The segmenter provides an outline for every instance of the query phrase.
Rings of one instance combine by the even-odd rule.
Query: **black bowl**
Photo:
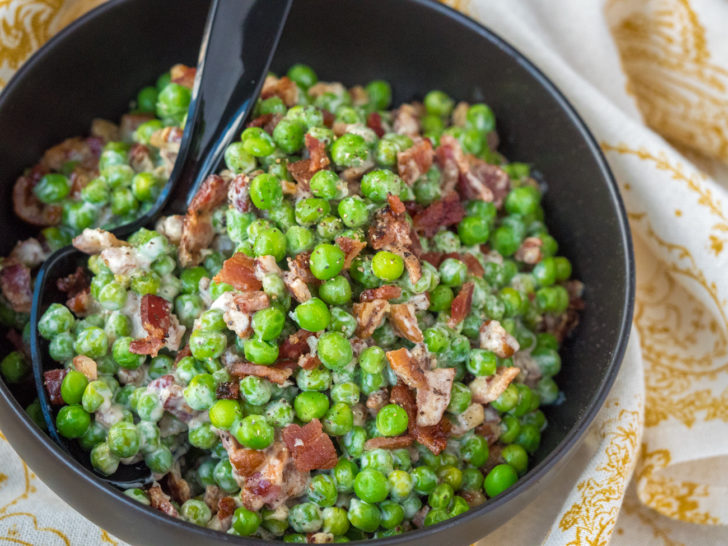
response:
[[[549,186],[544,201],[549,227],[574,265],[574,275],[585,282],[587,306],[575,335],[563,345],[563,369],[557,379],[566,396],[564,403],[547,409],[548,424],[532,470],[506,493],[463,515],[433,527],[380,541],[389,545],[415,541],[421,544],[471,543],[514,516],[545,487],[567,461],[603,402],[618,370],[628,338],[634,289],[634,267],[629,229],[618,191],[602,154],[580,118],[558,90],[533,65],[493,33],[439,3],[425,0],[296,0],[272,68],[279,72],[297,61],[312,65],[323,80],[340,80],[350,85],[382,77],[393,83],[395,103],[420,98],[427,90],[439,87],[458,99],[487,102],[496,113],[502,152],[510,159],[534,163]],[[138,89],[177,61],[194,65],[208,3],[201,0],[111,0],[62,31],[25,64],[0,96],[0,122],[5,138],[0,150],[0,173],[6,205],[0,208],[0,227],[6,235],[0,242],[0,251],[7,253],[16,240],[35,233],[15,218],[9,205],[12,183],[25,167],[34,163],[46,148],[66,137],[85,133],[93,117],[119,118]],[[31,422],[7,387],[0,381],[0,428],[39,477],[77,510],[122,539],[137,544],[197,545],[202,541],[237,542],[243,540],[178,521],[140,505],[104,483],[75,462]]]

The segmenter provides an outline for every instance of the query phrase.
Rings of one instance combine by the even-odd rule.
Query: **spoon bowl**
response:
[[[178,156],[169,179],[152,209],[135,221],[110,230],[119,238],[127,237],[142,227],[152,227],[161,216],[183,214],[205,178],[219,166],[228,145],[232,142],[252,108],[268,71],[293,0],[214,0],[211,4],[201,44],[192,98]],[[88,256],[70,246],[58,250],[45,261],[36,277],[30,319],[30,349],[33,373],[41,409],[51,438],[87,468],[95,472],[88,454],[81,449],[77,442],[68,441],[59,434],[55,424],[55,415],[44,385],[44,372],[59,367],[49,356],[48,343],[38,334],[38,322],[51,303],[65,300],[56,286],[58,280],[72,273],[79,267],[85,268]],[[154,480],[144,462],[131,465],[122,464],[112,476],[102,476],[107,482],[120,488],[140,487]]]

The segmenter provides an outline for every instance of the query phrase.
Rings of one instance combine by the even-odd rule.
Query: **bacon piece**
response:
[[[438,369],[428,370],[424,372],[426,383],[425,388],[418,388],[416,397],[417,413],[417,417],[416,422],[418,427],[424,427],[435,426],[441,421],[446,410],[450,402],[452,385],[454,380],[455,372],[455,368],[436,368]]]
[[[42,176],[41,171],[37,170],[28,175],[19,177],[15,183],[13,190],[13,209],[16,215],[22,220],[33,225],[43,227],[56,225],[60,222],[62,214],[62,207],[59,205],[42,203],[34,194],[33,189]]]
[[[317,355],[308,354],[304,354],[299,357],[297,362],[298,366],[304,369],[308,370],[312,370],[316,368],[321,365],[321,361]]]
[[[195,213],[199,214],[211,212],[226,201],[228,192],[228,184],[221,176],[214,174],[208,176],[203,182],[190,203],[188,207],[188,213]]]
[[[228,202],[238,211],[244,213],[250,211],[252,205],[249,196],[250,178],[244,174],[238,174],[230,183],[228,193]]]
[[[75,369],[83,374],[89,381],[93,381],[98,378],[97,363],[92,359],[86,356],[82,355],[78,355],[73,358],[73,365]]]
[[[88,287],[89,281],[84,269],[79,266],[74,273],[68,275],[57,280],[56,285],[59,290],[70,295],[73,295],[84,290]]]
[[[91,123],[90,134],[94,137],[100,138],[103,142],[116,141],[121,140],[119,128],[116,124],[108,120],[100,118],[94,118]]]
[[[155,166],[152,157],[152,152],[146,145],[139,143],[134,143],[129,150],[129,163],[135,172],[152,171]]]
[[[385,300],[397,299],[403,294],[400,287],[393,285],[384,285],[379,287],[365,290],[360,294],[360,302],[369,302],[380,299]]]
[[[412,137],[417,137],[420,133],[420,114],[422,109],[412,104],[403,104],[394,113],[394,117],[393,126],[394,132]]]
[[[393,351],[386,352],[386,356],[391,368],[400,379],[410,388],[427,388],[427,380],[422,370],[412,357],[409,351],[404,347]]]
[[[236,289],[242,291],[256,291],[262,289],[262,283],[255,277],[255,263],[253,259],[240,252],[238,252],[224,262],[221,269],[213,279],[216,282],[224,282],[230,284]]]
[[[196,74],[196,68],[187,66],[182,64],[175,64],[170,70],[171,81],[178,84],[191,89],[193,88]]]
[[[209,528],[223,532],[225,532],[229,530],[231,526],[234,512],[238,505],[234,498],[229,496],[224,496],[218,500],[215,515],[208,525]]]
[[[259,290],[232,294],[232,300],[236,308],[240,312],[245,313],[250,315],[260,310],[267,308],[270,304],[268,295],[264,292]]]
[[[473,401],[482,404],[487,404],[497,399],[520,373],[520,369],[516,367],[500,367],[493,376],[483,376],[475,378],[470,384],[470,388]]]
[[[183,478],[181,474],[179,460],[172,467],[165,477],[165,485],[174,501],[181,505],[192,497],[189,483]]]
[[[68,371],[67,369],[55,369],[44,371],[44,385],[48,394],[51,405],[64,405],[65,403],[61,395],[61,385],[64,378]]]
[[[154,119],[153,115],[149,113],[131,113],[122,115],[119,126],[119,132],[120,140],[124,140],[126,141],[131,140],[133,133],[137,130],[139,126],[148,121]],[[98,152],[99,157],[102,150],[100,146]]]
[[[409,148],[401,152],[397,152],[397,158],[398,174],[407,185],[413,185],[416,180],[430,169],[433,163],[434,153],[430,140],[425,138],[416,142]]]
[[[188,356],[191,356],[191,350],[188,343],[183,349],[179,351],[175,357],[175,358],[174,362],[175,366],[179,363],[179,361]]]
[[[283,76],[281,79],[268,75],[265,80],[261,92],[261,98],[266,99],[277,95],[284,103],[289,108],[297,104],[299,90],[297,86],[289,77]]]
[[[331,469],[337,464],[338,459],[334,445],[329,436],[323,432],[321,423],[318,419],[314,419],[303,427],[293,424],[286,426],[282,431],[282,438],[293,458],[297,470],[304,473],[317,469]]]
[[[447,436],[450,430],[448,419],[442,419],[437,425],[424,427],[416,425],[416,419],[417,409],[414,397],[410,389],[402,383],[399,383],[392,388],[390,395],[390,402],[400,405],[408,413],[408,430],[410,435],[418,442],[426,447],[436,455],[443,451],[447,445]]]
[[[353,313],[357,320],[357,328],[356,335],[362,339],[367,339],[371,337],[374,332],[382,323],[390,308],[390,304],[385,300],[374,300],[370,302],[358,303],[353,304]]]
[[[390,205],[377,211],[368,232],[368,240],[373,249],[377,250],[382,249],[390,251],[397,254],[403,258],[411,282],[416,283],[421,277],[421,265],[415,254],[415,244],[412,238],[412,230],[405,217],[404,213],[395,213]]]
[[[431,237],[435,235],[440,228],[458,224],[465,216],[465,210],[461,204],[460,199],[456,193],[451,192],[443,198],[436,201],[414,216],[413,220],[413,224],[416,230],[427,237]]]
[[[157,482],[147,490],[150,499],[150,503],[152,507],[172,517],[178,518],[179,514],[177,510],[173,505],[170,498],[162,489]]]
[[[213,241],[215,235],[211,220],[211,216],[209,213],[197,214],[188,214],[184,217],[182,234],[179,245],[178,256],[180,264],[184,267],[189,267],[197,265],[203,260],[203,251],[209,248]]]
[[[316,334],[312,332],[303,329],[299,329],[298,331],[292,334],[280,345],[279,354],[279,358],[284,359],[297,359],[302,355],[310,351],[310,347],[307,342],[308,338],[312,336],[316,336]]]
[[[414,440],[412,436],[406,434],[401,436],[391,437],[375,437],[370,439],[365,442],[364,447],[365,450],[380,449],[399,449],[408,447],[412,444]]]
[[[537,237],[527,237],[521,244],[514,256],[515,259],[524,263],[531,265],[533,265],[541,261],[543,257],[541,247],[543,243],[541,239]]]
[[[217,385],[216,392],[216,397],[219,399],[225,399],[238,400],[240,393],[240,388],[238,382],[221,382]]]
[[[468,269],[468,272],[473,275],[479,277],[483,277],[485,271],[483,267],[476,257],[469,253],[461,253],[458,258],[465,263]]]
[[[311,298],[311,293],[307,283],[319,282],[313,275],[310,270],[310,253],[300,253],[294,259],[288,258],[287,261],[289,269],[283,275],[283,279],[286,286],[296,300],[300,303],[307,301]]]
[[[223,495],[221,490],[218,486],[214,485],[206,485],[203,499],[205,503],[210,509],[212,514],[215,515],[218,510],[218,504],[221,499]]]
[[[480,425],[484,422],[485,414],[483,405],[475,402],[472,402],[466,410],[456,416],[452,431],[453,436],[460,436]]]
[[[150,294],[146,294],[142,298],[140,306],[140,310],[142,325],[147,333],[147,337],[143,339],[133,340],[130,345],[130,352],[137,354],[146,354],[154,357],[165,344],[165,340],[172,325],[170,313],[170,303],[166,300],[158,296]]]
[[[290,271],[307,283],[315,283],[320,282],[312,273],[310,267],[310,260],[311,252],[303,252],[296,255],[295,259],[288,258],[287,262]]]
[[[2,294],[9,303],[14,311],[26,313],[30,312],[32,301],[31,279],[30,270],[27,266],[19,263],[6,263],[8,265],[3,265],[0,274],[0,287]]]
[[[490,445],[494,444],[499,438],[502,432],[501,420],[497,411],[490,407],[484,408],[484,422],[475,428],[475,433],[486,439]]]
[[[257,117],[251,121],[247,123],[246,127],[253,127],[262,128],[273,119],[273,114],[267,113],[268,114],[263,114]]]
[[[325,143],[308,134],[305,137],[305,144],[310,157],[288,164],[288,170],[291,175],[299,184],[304,189],[308,189],[309,183],[314,174],[320,170],[324,169],[331,163],[325,151]]]
[[[476,507],[483,503],[487,500],[485,495],[480,489],[474,490],[467,490],[463,489],[463,490],[458,491],[458,495],[462,497],[468,504],[470,508]]]
[[[467,282],[462,287],[455,298],[452,300],[451,307],[451,314],[448,323],[448,327],[455,329],[468,315],[470,313],[474,288],[474,282]]]
[[[484,201],[491,201],[495,204],[497,208],[501,207],[504,199],[510,191],[510,177],[498,166],[489,164],[482,160],[469,155],[468,160],[469,166],[467,171],[461,174],[458,187],[462,196],[466,199],[480,199]]]
[[[7,259],[11,262],[21,263],[31,269],[41,264],[49,256],[50,252],[45,250],[41,244],[37,239],[32,237],[18,242],[13,248]]]
[[[128,242],[120,240],[112,233],[98,228],[94,229],[85,228],[82,233],[73,239],[72,243],[75,248],[84,253],[92,255],[97,254],[104,250],[111,248],[126,247],[131,246]]]
[[[381,138],[386,132],[382,125],[382,120],[381,115],[377,112],[371,112],[368,116],[366,125],[374,131],[378,138]]]
[[[345,254],[344,269],[348,270],[354,260],[366,247],[366,243],[358,240],[347,237],[336,237],[336,243]]]
[[[376,416],[379,410],[383,408],[386,405],[389,398],[389,392],[387,388],[382,388],[370,394],[367,398],[366,402],[366,406],[372,416]]]
[[[230,366],[229,370],[232,375],[240,378],[251,375],[267,379],[280,385],[284,384],[291,375],[293,371],[289,368],[281,368],[274,366],[270,366],[256,365],[248,362],[238,361]]]
[[[565,287],[569,296],[569,302],[566,311],[560,315],[546,314],[541,327],[542,330],[553,334],[560,343],[575,329],[579,322],[579,313],[585,308],[585,303],[582,297],[584,285],[581,281],[575,280],[571,280],[565,283]]]
[[[402,214],[406,212],[406,208],[399,197],[392,194],[387,194],[387,201],[390,208],[393,213],[398,215]]]
[[[225,431],[219,433],[223,446],[225,449],[232,465],[240,476],[248,477],[255,473],[265,462],[266,457],[263,451],[246,448],[241,445],[229,432]]]
[[[421,343],[424,339],[422,332],[419,327],[413,303],[404,303],[400,304],[390,304],[390,321],[396,332],[402,337],[414,343]]]
[[[489,320],[484,322],[480,329],[479,339],[481,348],[491,351],[501,358],[507,358],[512,356],[515,352],[519,350],[519,343],[513,336],[506,331],[499,321],[495,320]]]

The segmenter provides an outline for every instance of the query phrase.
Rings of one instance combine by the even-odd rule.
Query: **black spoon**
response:
[[[199,55],[193,95],[178,157],[169,180],[152,209],[135,221],[111,230],[118,237],[126,237],[141,227],[153,225],[159,217],[172,214],[184,214],[189,202],[204,179],[216,169],[222,160],[226,147],[233,141],[254,104],[268,70],[293,0],[214,0],[209,11]],[[55,282],[86,263],[88,257],[71,247],[66,247],[52,254],[41,267],[36,278],[30,320],[30,350],[34,376],[41,408],[51,438],[87,468],[95,472],[86,453],[77,444],[61,437],[56,429],[54,415],[43,382],[43,372],[59,367],[48,355],[48,343],[38,335],[38,321],[50,303],[63,300]],[[152,481],[151,471],[142,463],[121,466],[112,476],[100,476],[109,483],[120,488],[140,487]]]

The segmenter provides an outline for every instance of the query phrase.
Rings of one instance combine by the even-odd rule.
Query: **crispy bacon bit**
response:
[[[178,352],[175,358],[174,362],[175,366],[177,365],[179,361],[188,356],[191,356],[191,350],[188,344],[183,349]]]
[[[510,190],[510,177],[498,166],[489,164],[482,160],[469,156],[469,168],[467,172],[461,175],[459,187],[462,196],[467,199],[481,199],[485,201],[493,201],[497,208],[501,207],[504,199]]]
[[[152,114],[140,113],[135,113],[131,114],[126,114],[122,115],[120,122],[119,130],[121,138],[117,140],[131,140],[132,135],[138,128],[142,124],[155,118]],[[102,150],[99,147],[98,155],[100,155]]]
[[[43,227],[56,225],[60,222],[62,214],[62,207],[59,205],[50,205],[42,203],[34,194],[33,188],[40,179],[44,172],[37,168],[33,173],[18,178],[13,188],[13,206],[15,214],[22,220],[33,225]]]
[[[427,237],[431,237],[435,235],[440,228],[458,224],[465,216],[465,211],[457,194],[453,192],[448,194],[443,198],[436,201],[414,216],[413,223],[416,230]]]
[[[94,118],[91,123],[90,133],[93,137],[97,137],[101,139],[105,142],[122,140],[121,139],[119,128],[116,124],[108,120],[100,118]]]
[[[455,417],[455,422],[451,433],[455,436],[459,436],[480,425],[484,419],[484,409],[482,404],[473,402],[460,414]]]
[[[82,355],[78,355],[73,358],[73,365],[75,369],[83,374],[89,381],[93,381],[98,378],[97,363],[92,359],[86,356]]]
[[[385,300],[397,299],[403,294],[400,287],[393,285],[384,285],[379,287],[365,290],[360,294],[360,302],[370,302],[378,299]]]
[[[376,329],[381,325],[386,315],[389,311],[390,305],[386,300],[374,300],[370,302],[358,303],[353,304],[353,313],[357,320],[357,328],[356,335],[362,339],[367,339],[371,337]]]
[[[303,329],[299,329],[298,331],[290,335],[281,345],[279,351],[279,358],[284,359],[297,359],[302,355],[310,351],[310,347],[307,342],[308,338],[317,334]]]
[[[309,182],[315,173],[327,167],[331,163],[326,153],[325,147],[325,143],[308,134],[305,137],[305,144],[309,154],[308,158],[297,161],[288,165],[288,171],[293,177],[304,189],[308,188]]]
[[[312,370],[316,368],[321,365],[321,361],[317,355],[308,354],[304,354],[299,357],[297,362],[298,366],[306,370]]]
[[[412,137],[419,136],[420,130],[420,110],[415,105],[407,104],[403,104],[400,108],[395,111],[393,125],[394,132]]]
[[[485,271],[483,267],[476,257],[469,253],[463,253],[459,255],[459,259],[465,263],[468,269],[468,272],[473,275],[479,277],[483,277]]]
[[[293,424],[289,425],[282,430],[282,438],[293,458],[297,470],[304,473],[317,469],[330,469],[337,465],[338,459],[334,445],[329,436],[323,432],[321,423],[318,419],[314,419],[303,427]]]
[[[64,378],[68,371],[67,369],[55,369],[51,370],[44,371],[44,385],[48,394],[51,404],[56,405],[63,405],[65,403],[61,395],[61,385]]]
[[[75,248],[84,253],[92,255],[97,254],[106,249],[128,246],[131,245],[125,241],[119,240],[113,233],[100,229],[92,229],[86,228],[81,234],[73,239],[72,243]]]
[[[222,491],[218,486],[214,485],[206,485],[203,499],[205,503],[210,509],[212,514],[215,515],[218,510],[218,504],[222,497]]]
[[[273,114],[267,113],[268,114],[263,114],[257,117],[248,123],[247,123],[246,127],[253,127],[262,128],[273,119]]]
[[[531,265],[533,265],[541,261],[543,257],[541,247],[543,243],[541,239],[537,237],[527,237],[522,243],[514,255],[515,259],[524,263]]]
[[[249,211],[252,205],[250,199],[249,194],[250,178],[244,174],[238,174],[230,183],[228,193],[228,202],[238,211],[244,213]]]
[[[460,490],[458,493],[468,504],[470,508],[478,506],[486,501],[486,495],[479,489],[474,490]]]
[[[300,253],[294,259],[288,258],[287,261],[289,269],[283,275],[283,279],[286,286],[296,300],[300,303],[307,301],[312,297],[307,283],[319,282],[313,275],[310,270],[310,253]]]
[[[498,320],[488,320],[481,325],[479,339],[481,348],[494,352],[499,358],[507,358],[512,356],[515,352],[519,350],[519,344],[517,340],[505,330],[505,329]]]
[[[142,298],[140,306],[140,310],[142,325],[148,335],[143,339],[133,340],[130,345],[130,352],[137,354],[147,354],[154,357],[165,344],[165,340],[172,324],[170,313],[170,304],[164,299],[158,296],[150,294],[146,294]]]
[[[386,356],[391,368],[400,379],[410,388],[427,388],[427,380],[422,370],[412,357],[409,351],[404,347],[393,351],[386,352]]]
[[[386,388],[382,388],[372,393],[367,397],[366,406],[370,411],[370,412],[374,417],[378,412],[378,411],[386,405],[389,398],[389,392]]]
[[[494,444],[499,438],[502,432],[501,420],[497,411],[489,406],[484,408],[484,418],[482,424],[481,424],[475,428],[475,433],[485,438],[489,444]]]
[[[224,262],[222,268],[213,279],[216,282],[224,282],[230,284],[236,289],[242,291],[256,291],[262,289],[262,283],[255,277],[255,263],[253,259],[240,252],[238,252]]]
[[[447,439],[450,428],[448,419],[442,419],[437,425],[424,427],[416,425],[416,419],[417,409],[414,397],[409,388],[401,383],[399,383],[392,388],[390,395],[390,402],[400,405],[407,412],[409,420],[408,427],[409,434],[418,442],[426,447],[436,455],[443,451],[447,445]]]
[[[434,153],[430,139],[421,139],[408,149],[397,153],[397,163],[399,176],[409,185],[413,185],[416,180],[430,169],[433,163]]]
[[[344,267],[345,271],[350,268],[353,261],[366,247],[366,243],[358,240],[347,237],[336,237],[336,243],[345,254]]]
[[[406,208],[402,202],[399,197],[393,194],[387,194],[387,201],[390,208],[393,213],[398,215],[402,214],[406,212]]]
[[[450,402],[452,385],[454,380],[455,372],[455,368],[436,368],[438,369],[424,371],[427,387],[417,389],[416,401],[417,407],[417,423],[418,427],[436,426],[441,420]]]
[[[199,214],[188,214],[184,218],[182,234],[180,241],[178,254],[180,263],[183,267],[189,267],[197,265],[201,262],[204,256],[202,251],[210,247],[215,235],[211,220],[211,216],[209,213]]]
[[[179,514],[177,510],[171,502],[170,498],[155,481],[155,484],[147,490],[150,499],[150,503],[152,507],[172,517],[179,517]]]
[[[390,309],[390,321],[396,332],[402,337],[414,343],[421,343],[424,339],[422,332],[419,327],[417,319],[415,315],[415,309],[413,303],[404,303],[402,304],[391,304]]]
[[[154,164],[151,151],[147,146],[139,143],[134,143],[129,150],[129,163],[135,172],[152,171],[154,168]]]
[[[203,182],[190,203],[188,207],[188,213],[195,213],[199,214],[212,212],[213,210],[226,201],[228,191],[227,182],[219,175],[214,174],[208,176]]]
[[[393,211],[391,206],[387,206],[377,212],[368,233],[368,240],[373,249],[377,250],[382,249],[390,251],[397,254],[403,258],[411,282],[416,283],[421,277],[421,265],[415,254],[415,248],[411,234],[411,229],[403,213],[397,214]]]
[[[182,504],[191,498],[191,491],[189,483],[183,478],[181,474],[179,461],[174,464],[172,468],[165,477],[165,485],[174,501],[181,505]]]
[[[320,282],[312,273],[310,267],[310,260],[311,252],[303,252],[296,255],[295,259],[289,259],[287,260],[290,271],[307,283],[313,283]]]
[[[191,89],[193,88],[196,74],[196,68],[187,66],[182,64],[175,64],[170,70],[171,81],[178,84]]]
[[[31,237],[16,243],[8,257],[8,260],[24,264],[31,269],[41,264],[48,256],[50,252],[45,250],[41,244],[37,239]]]
[[[293,371],[287,367],[286,368],[273,366],[256,365],[248,362],[238,361],[230,366],[229,370],[232,375],[240,378],[251,375],[267,379],[280,385],[284,384],[291,375]]]
[[[17,263],[10,263],[2,266],[0,273],[0,287],[2,294],[9,303],[14,311],[26,313],[30,312],[32,303],[31,277],[29,268],[23,264]]]
[[[216,392],[216,397],[219,399],[225,399],[238,400],[240,393],[240,388],[238,382],[222,382],[217,385]]]
[[[208,527],[224,532],[228,530],[231,526],[233,515],[235,510],[238,506],[234,498],[229,496],[225,496],[220,498],[217,504],[217,512]]]
[[[57,288],[62,292],[72,295],[84,290],[88,287],[89,281],[83,268],[79,266],[74,273],[72,273],[65,277],[58,279],[56,283]]]
[[[497,399],[520,373],[520,369],[516,367],[500,367],[493,376],[484,376],[478,377],[470,383],[470,388],[473,401],[482,404],[487,404]]]
[[[453,329],[465,319],[470,312],[474,287],[474,282],[467,282],[462,287],[455,298],[452,300],[451,307],[451,315],[448,321],[448,326]]]
[[[266,99],[277,95],[284,103],[289,108],[295,105],[298,99],[298,87],[291,79],[286,76],[279,79],[269,75],[265,79],[261,93],[261,98]]]
[[[399,449],[408,447],[413,443],[414,439],[409,435],[405,434],[400,436],[392,437],[377,437],[367,440],[364,445],[364,450],[381,449]]]
[[[368,116],[366,125],[376,133],[377,137],[381,138],[386,132],[382,125],[382,120],[381,115],[377,112],[371,112]]]
[[[245,448],[228,432],[220,432],[220,438],[232,465],[240,476],[249,477],[259,469],[264,464],[266,457],[264,451]]]
[[[250,291],[232,294],[232,300],[237,310],[242,313],[251,314],[262,309],[268,308],[270,304],[268,295],[264,292],[259,290],[260,291]]]

